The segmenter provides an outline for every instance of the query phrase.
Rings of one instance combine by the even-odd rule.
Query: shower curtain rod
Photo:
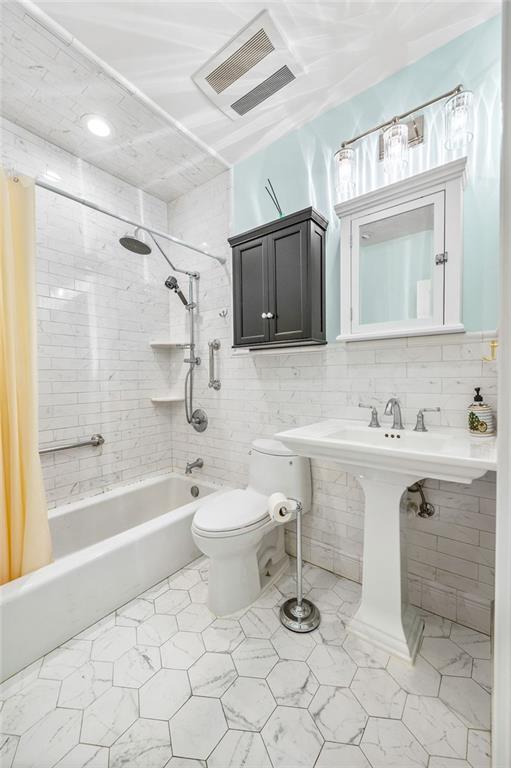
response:
[[[37,186],[81,204],[91,209],[123,222],[132,226],[146,231],[158,237],[160,237],[169,241],[215,260],[222,264],[225,264],[225,258],[215,255],[195,246],[191,245],[184,241],[167,233],[152,228],[106,209],[89,200],[78,196],[40,180],[36,178],[35,183]]]

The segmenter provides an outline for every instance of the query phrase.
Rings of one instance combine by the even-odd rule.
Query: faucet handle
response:
[[[424,412],[440,412],[440,407],[432,407],[430,408],[423,408],[418,410],[416,424],[413,431],[422,432],[427,432],[428,430],[425,425],[424,418]]]
[[[365,404],[359,401],[358,408],[366,408],[371,410],[371,418],[370,422],[368,426],[374,428],[380,428],[381,424],[380,426],[378,415],[377,407],[371,404]]]

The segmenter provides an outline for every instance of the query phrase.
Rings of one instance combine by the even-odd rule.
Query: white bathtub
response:
[[[51,510],[49,516],[55,559],[50,565],[0,587],[1,654],[0,665],[0,681],[5,679],[153,585],[184,566],[200,555],[192,539],[190,527],[195,510],[201,498],[219,489],[173,473],[120,488],[88,499]],[[191,493],[192,485],[199,489],[199,496],[195,499]]]

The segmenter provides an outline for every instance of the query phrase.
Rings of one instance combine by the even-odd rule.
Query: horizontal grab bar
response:
[[[100,433],[96,433],[91,436],[91,439],[78,442],[54,446],[49,446],[39,450],[39,454],[41,455],[79,447],[87,446],[91,445],[95,447],[103,445],[105,441],[104,437]]]

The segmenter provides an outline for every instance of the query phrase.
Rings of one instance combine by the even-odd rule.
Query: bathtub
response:
[[[49,518],[55,558],[51,564],[0,587],[1,656],[0,681],[5,679],[89,626],[99,619],[190,562],[200,555],[191,537],[191,522],[198,504],[204,496],[218,492],[219,488],[174,474],[169,474],[119,488],[82,501],[62,506],[50,511]],[[192,496],[192,488],[199,492],[197,497]]]

